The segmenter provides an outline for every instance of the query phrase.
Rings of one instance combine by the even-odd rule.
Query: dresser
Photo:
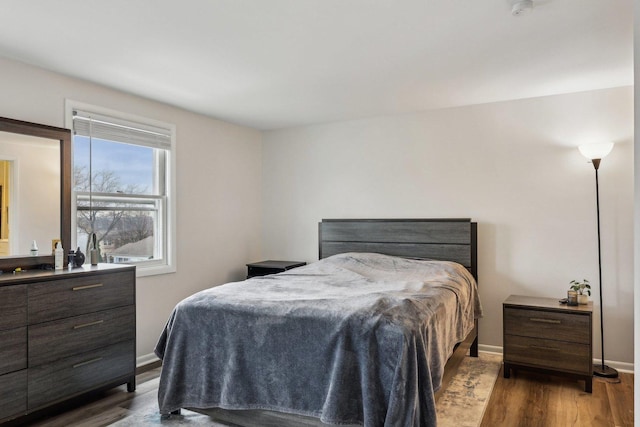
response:
[[[48,271],[34,270],[0,275],[0,423],[44,409],[50,406],[94,390],[108,388],[126,383],[129,391],[135,391],[135,342],[136,324],[135,301],[135,267],[101,264],[68,270]]]
[[[503,302],[504,377],[509,379],[511,370],[521,368],[571,376],[585,381],[585,392],[592,392],[593,361],[592,356],[592,303],[576,306],[568,306],[553,298],[543,298],[512,295]]]

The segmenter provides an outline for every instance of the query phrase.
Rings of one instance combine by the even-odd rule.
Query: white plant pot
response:
[[[581,304],[588,304],[589,298],[589,296],[585,294],[578,294],[578,303]]]

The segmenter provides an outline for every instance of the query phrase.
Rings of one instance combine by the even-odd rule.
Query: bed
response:
[[[313,426],[334,425],[395,426],[435,426],[435,394],[447,376],[446,361],[460,359],[450,356],[470,348],[471,356],[477,356],[477,320],[481,313],[475,278],[477,274],[476,224],[467,219],[412,220],[323,220],[319,225],[319,261],[280,274],[254,278],[204,290],[180,302],[173,311],[155,349],[163,364],[158,394],[160,413],[166,415],[187,408],[205,412],[219,421],[243,425]]]

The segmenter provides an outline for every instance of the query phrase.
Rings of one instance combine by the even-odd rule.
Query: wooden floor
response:
[[[519,371],[509,379],[504,379],[501,371],[496,382],[481,425],[483,427],[494,427],[501,426],[516,427],[617,426],[633,426],[633,374],[621,374],[618,383],[594,378],[592,395],[583,391],[584,383],[564,378]],[[135,393],[127,393],[124,386],[106,392],[98,398],[53,417],[28,424],[35,427],[96,427],[105,426],[132,415],[152,401],[156,399],[157,389],[156,382],[148,382],[159,375],[159,369],[155,369],[137,376],[138,385]]]
[[[599,426],[633,426],[633,374],[620,373],[620,378],[615,380],[607,380],[594,377],[592,394],[584,392],[584,382],[555,376],[520,371],[505,380],[501,369],[485,412],[481,427],[510,426],[530,427]]]

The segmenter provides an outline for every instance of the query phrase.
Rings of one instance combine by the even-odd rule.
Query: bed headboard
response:
[[[319,224],[319,255],[320,259],[336,254],[348,252],[372,252],[398,256],[439,260],[454,261],[468,268],[477,281],[477,223],[467,219],[323,219]]]

